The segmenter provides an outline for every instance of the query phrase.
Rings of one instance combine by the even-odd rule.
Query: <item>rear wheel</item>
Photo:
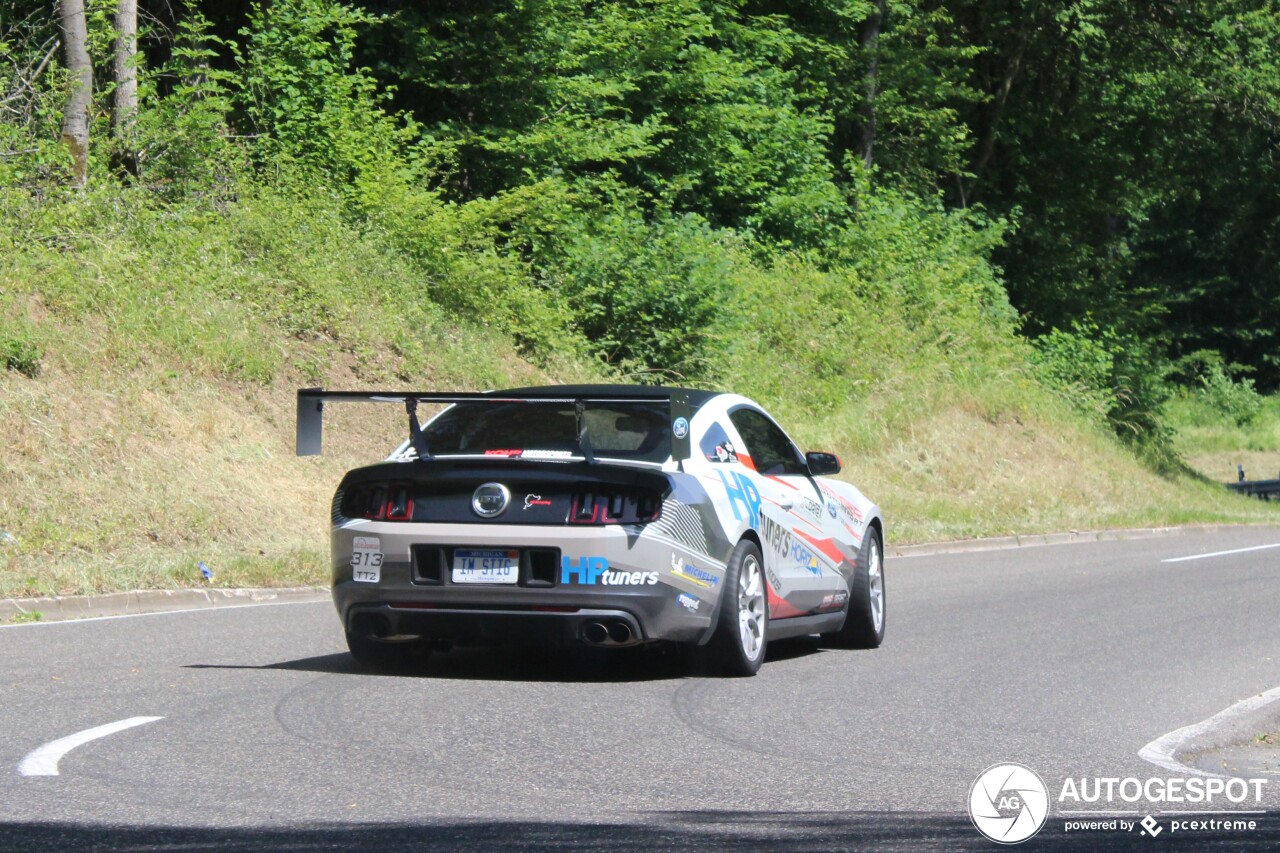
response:
[[[847,608],[846,620],[841,630],[823,635],[823,639],[830,644],[845,648],[876,648],[882,644],[885,632],[885,592],[883,568],[883,547],[880,534],[876,527],[868,527],[857,560]]]
[[[767,645],[768,612],[762,558],[759,548],[751,541],[743,539],[735,549],[727,567],[716,629],[708,649],[711,664],[718,673],[731,676],[752,676],[759,670],[763,662]]]

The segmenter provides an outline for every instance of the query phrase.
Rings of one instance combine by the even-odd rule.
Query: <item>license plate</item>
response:
[[[514,550],[469,550],[457,549],[453,553],[452,583],[517,584],[519,575],[519,552]]]
[[[351,563],[353,580],[359,582],[380,583],[380,570],[383,562],[384,556],[380,548],[380,540],[376,537],[354,537]]]

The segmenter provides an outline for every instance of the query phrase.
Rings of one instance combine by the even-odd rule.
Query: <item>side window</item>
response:
[[[713,422],[706,431],[701,441],[700,448],[705,458],[711,462],[726,463],[737,462],[736,449],[723,426],[718,422]]]
[[[730,412],[730,420],[747,447],[738,449],[750,456],[757,471],[762,474],[770,476],[805,473],[807,469],[801,462],[794,446],[783,432],[763,414],[752,409],[743,408]]]

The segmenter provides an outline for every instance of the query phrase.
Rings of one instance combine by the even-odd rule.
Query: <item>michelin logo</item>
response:
[[[673,553],[671,557],[671,571],[674,576],[681,578],[704,588],[711,588],[719,584],[719,578],[711,573],[685,562],[684,558]]]

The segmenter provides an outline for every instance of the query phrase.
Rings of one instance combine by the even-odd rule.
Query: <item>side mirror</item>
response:
[[[841,463],[838,457],[834,454],[822,452],[808,452],[805,457],[810,473],[814,476],[833,475],[839,473],[841,469]]]

